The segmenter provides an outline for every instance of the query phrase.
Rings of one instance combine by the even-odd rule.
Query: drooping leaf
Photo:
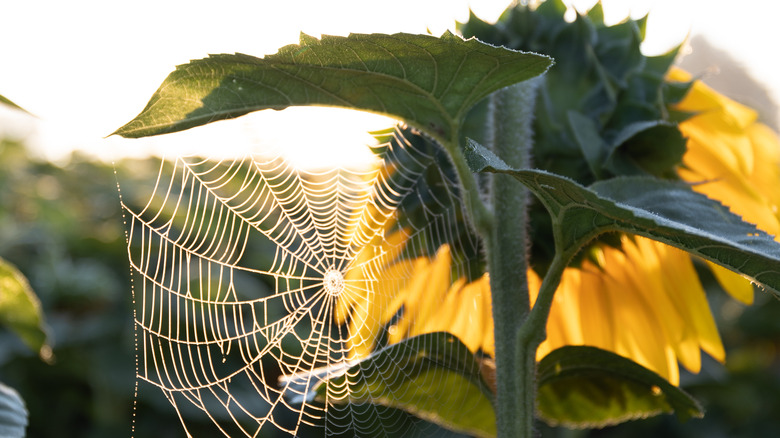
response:
[[[373,403],[405,410],[427,420],[449,429],[487,437],[496,435],[495,416],[492,403],[492,394],[480,377],[480,364],[464,344],[451,334],[443,332],[435,332],[410,338],[377,351],[367,358],[346,367],[342,366],[294,376],[289,386],[293,403],[298,393],[304,393],[305,397],[326,400],[328,391],[344,392],[345,384],[349,386],[349,397],[331,402],[356,403]]]
[[[13,266],[4,260],[0,258],[0,326],[6,326],[16,333],[31,349],[45,356],[47,334],[45,330],[39,302],[25,277]]]
[[[588,346],[567,346],[552,351],[538,363],[538,376],[539,388],[537,396],[538,414],[547,422],[554,425],[560,424],[572,428],[583,428],[602,427],[633,419],[644,418],[662,413],[674,413],[682,420],[703,417],[703,410],[695,400],[682,390],[672,385],[659,375],[628,359],[611,352]]]
[[[261,58],[241,54],[215,55],[180,66],[171,73],[138,116],[114,133],[127,137],[140,137],[178,131],[264,109],[283,109],[291,106],[312,105],[333,106],[369,111],[399,118],[439,140],[449,140],[470,107],[493,91],[542,74],[552,62],[549,57],[491,46],[474,39],[465,40],[448,32],[439,38],[425,35],[399,34],[353,34],[347,37],[324,36],[319,40],[303,34],[299,45],[289,45],[280,49],[278,53]]]
[[[491,152],[471,140],[465,154],[474,172],[485,171],[512,175],[531,190],[545,206],[552,218],[555,238],[560,250],[572,251],[580,248],[593,238],[606,232],[617,231],[640,235],[676,247],[737,272],[763,285],[780,298],[780,245],[769,235],[732,213],[720,203],[695,192],[683,184],[647,177],[624,177],[601,181],[587,188],[567,178],[540,170],[513,170]]]
[[[8,438],[24,438],[25,432],[28,422],[28,412],[22,399],[15,390],[0,382],[0,436]]]

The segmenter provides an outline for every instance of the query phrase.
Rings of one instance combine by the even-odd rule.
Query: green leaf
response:
[[[11,108],[23,111],[24,112],[30,114],[30,113],[9,99],[5,97],[2,95],[0,95],[0,104],[2,104]]]
[[[686,140],[675,124],[658,120],[656,121],[636,122],[626,126],[616,135],[607,157],[607,168],[617,175],[648,174],[661,177],[670,176],[669,174],[675,165],[682,162],[682,158],[686,150]]]
[[[616,25],[597,27],[598,39],[601,43],[594,47],[598,61],[610,74],[611,78],[621,83],[622,88],[626,86],[625,79],[643,68],[645,59],[640,50],[640,45],[642,40],[640,27],[636,21],[628,19]]]
[[[39,301],[30,287],[27,280],[15,267],[4,260],[0,258],[0,325],[4,325],[13,331],[32,349],[37,352],[45,359],[51,352],[46,344],[47,335],[45,331]]]
[[[602,168],[606,153],[607,147],[602,138],[595,122],[586,116],[576,111],[569,111],[567,114],[568,125],[573,135],[575,142],[579,147],[593,175],[598,179],[603,178]]]
[[[353,34],[347,37],[325,36],[320,40],[303,34],[299,45],[289,45],[280,49],[278,53],[261,58],[241,54],[215,55],[180,66],[170,74],[139,115],[114,133],[127,137],[140,137],[179,131],[219,120],[237,117],[253,111],[303,105],[334,106],[369,111],[399,118],[439,140],[450,140],[470,107],[494,91],[541,74],[551,65],[551,59],[544,56],[491,46],[474,39],[465,40],[448,32],[439,38],[426,35],[398,34]]]
[[[682,420],[703,417],[703,411],[699,404],[685,392],[671,384],[657,374],[628,359],[611,352],[588,346],[566,346],[553,351],[543,358],[538,365],[538,383],[537,405],[539,416],[552,425],[563,425],[570,428],[585,428],[602,427],[633,419],[644,418],[662,413],[675,413]]]
[[[444,332],[436,332],[413,337],[381,349],[362,361],[347,366],[336,366],[294,376],[287,386],[293,402],[302,402],[300,394],[307,399],[327,400],[331,403],[372,403],[402,409],[446,428],[479,436],[492,437],[496,435],[495,418],[492,401],[493,395],[482,380],[479,363],[464,344],[451,334]],[[348,398],[335,399],[327,394],[343,394],[348,384]]]
[[[552,218],[555,240],[559,250],[574,253],[595,237],[606,232],[617,231],[640,235],[681,249],[723,266],[762,284],[780,298],[780,245],[769,235],[746,222],[718,202],[692,191],[688,185],[647,177],[621,177],[599,182],[587,188],[567,178],[539,170],[513,170],[491,152],[475,142],[469,141],[466,157],[472,170],[476,172],[484,171],[509,174],[525,185],[540,199]]]
[[[8,438],[21,438],[25,436],[25,430],[28,423],[28,412],[22,399],[15,390],[1,383],[0,384],[0,436]]]
[[[599,0],[586,14],[591,21],[595,24],[600,26],[604,26],[604,19],[603,6]]]

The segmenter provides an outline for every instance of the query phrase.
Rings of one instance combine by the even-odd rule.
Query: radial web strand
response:
[[[135,322],[137,329],[138,378],[143,388],[158,387],[176,411],[188,436],[366,436],[429,436],[438,428],[387,405],[388,398],[409,396],[400,362],[407,360],[404,355],[389,356],[390,366],[370,367],[355,373],[354,366],[377,351],[415,333],[426,332],[423,309],[412,312],[411,300],[401,296],[422,266],[448,255],[442,280],[448,287],[458,281],[472,281],[482,275],[479,244],[464,220],[463,203],[445,154],[432,144],[396,128],[378,135],[377,165],[365,170],[337,168],[323,171],[298,170],[282,157],[258,154],[220,161],[189,156],[165,161],[143,207],[136,208],[123,201],[128,228],[128,253],[134,277]],[[400,393],[373,394],[365,379],[383,382]],[[189,425],[213,424],[212,432]],[[324,391],[313,391],[323,381],[331,382]],[[468,416],[470,405],[456,407]],[[433,382],[445,378],[431,371]]]

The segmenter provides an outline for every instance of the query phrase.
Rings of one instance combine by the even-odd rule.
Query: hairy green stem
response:
[[[560,283],[564,271],[572,257],[571,253],[556,252],[551,264],[543,280],[533,307],[524,323],[518,332],[517,343],[519,349],[533,349],[534,356],[539,345],[546,339],[546,326],[553,300],[555,292]]]
[[[533,307],[517,333],[515,359],[517,368],[518,383],[518,391],[522,401],[523,415],[526,415],[525,420],[533,422],[535,408],[536,386],[536,354],[539,346],[546,339],[546,326],[555,291],[560,283],[564,271],[571,258],[570,254],[557,252],[544,278]],[[532,424],[522,423],[521,435],[514,436],[530,437],[533,433]]]
[[[529,314],[530,306],[526,273],[528,268],[528,227],[527,206],[530,193],[510,175],[493,175],[491,193],[495,224],[486,240],[487,258],[493,307],[497,390],[496,407],[498,436],[508,438],[531,437],[533,433],[535,406],[535,353],[518,347],[517,340],[520,329]],[[490,137],[487,145],[511,167],[519,169],[530,167],[530,152],[532,144],[532,126],[536,81],[527,81],[499,91],[491,97],[488,120]]]
[[[485,242],[493,308],[497,391],[496,402],[497,432],[500,438],[530,438],[534,434],[535,401],[536,349],[545,335],[546,315],[541,322],[529,320],[530,304],[526,273],[528,268],[528,224],[527,209],[530,193],[510,175],[492,175],[491,192],[492,214],[483,203],[477,183],[467,164],[457,141],[453,139],[444,145],[450,155],[464,193],[466,208],[473,225]],[[530,152],[532,145],[532,126],[534,102],[538,81],[531,80],[500,90],[491,97],[487,120],[488,125],[486,144],[509,165],[517,169],[530,167]],[[526,340],[520,338],[522,330],[539,334]]]

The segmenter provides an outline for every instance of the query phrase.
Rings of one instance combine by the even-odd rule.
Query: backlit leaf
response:
[[[538,414],[549,423],[554,425],[561,424],[571,428],[583,428],[602,427],[633,419],[644,418],[661,413],[674,413],[682,420],[703,417],[703,411],[697,402],[682,390],[672,385],[659,375],[628,359],[611,352],[588,346],[566,346],[553,351],[542,359],[538,365],[539,391],[537,395]]]
[[[496,435],[495,418],[492,402],[493,395],[482,380],[478,361],[463,343],[449,333],[437,332],[416,336],[391,345],[348,367],[337,367],[294,376],[288,386],[292,395],[303,393],[307,397],[325,400],[329,390],[343,392],[344,384],[349,385],[349,397],[340,401],[329,398],[334,403],[373,403],[405,410],[446,428],[479,436],[491,437]],[[348,378],[360,374],[359,380]],[[397,379],[391,376],[404,376]]]
[[[469,108],[495,90],[536,76],[544,72],[552,62],[548,57],[487,45],[475,39],[465,40],[448,32],[439,38],[426,35],[398,34],[353,34],[347,37],[324,36],[319,40],[303,34],[299,45],[289,45],[280,49],[278,53],[261,58],[240,54],[215,55],[180,66],[166,79],[139,115],[114,133],[127,137],[140,137],[178,131],[219,120],[232,118],[263,109],[283,109],[291,106],[310,105],[332,106],[363,110],[396,117],[440,140],[450,140]]]
[[[30,348],[44,356],[48,356],[46,342],[47,335],[44,330],[39,301],[33,292],[24,276],[13,266],[0,258],[0,326],[8,327],[18,335]]]

